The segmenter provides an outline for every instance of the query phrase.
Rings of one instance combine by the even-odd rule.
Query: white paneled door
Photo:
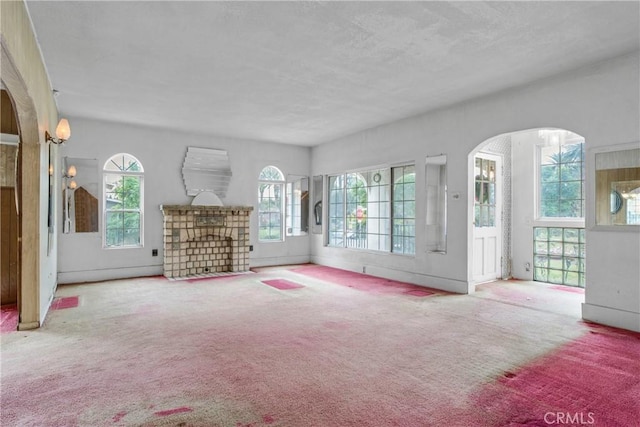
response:
[[[473,256],[473,280],[476,284],[497,279],[501,277],[502,232],[501,228],[502,206],[501,202],[502,174],[502,160],[500,156],[484,153],[478,153],[474,160],[474,187],[475,191],[474,200]]]

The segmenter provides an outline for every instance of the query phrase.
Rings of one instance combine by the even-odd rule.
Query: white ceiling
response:
[[[60,93],[57,102],[62,114],[259,140],[306,145],[314,145],[371,127],[514,86],[640,49],[639,2],[286,2],[211,2],[157,1],[103,2],[27,1],[52,84]]]

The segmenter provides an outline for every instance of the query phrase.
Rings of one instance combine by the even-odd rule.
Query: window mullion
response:
[[[347,182],[347,178],[348,174],[345,173],[341,176],[343,177],[342,194],[343,201],[342,202],[342,229],[343,227],[342,234],[342,243],[343,247],[347,247]]]

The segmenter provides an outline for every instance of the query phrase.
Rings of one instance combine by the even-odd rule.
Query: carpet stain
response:
[[[122,420],[127,414],[127,412],[123,411],[119,412],[118,412],[112,419],[114,423],[116,423]]]
[[[72,296],[70,297],[65,297],[55,298],[51,306],[51,310],[57,310],[78,307],[79,303],[79,296]]]
[[[1,307],[0,314],[0,333],[5,333],[14,332],[17,330],[18,320],[18,312],[16,303],[11,305],[6,305]]]
[[[304,286],[294,282],[284,279],[274,279],[270,280],[264,280],[260,282],[280,290],[287,290],[294,289],[303,288]]]
[[[640,340],[628,339],[640,334],[609,328],[598,327],[594,330],[517,370],[505,372],[496,382],[486,386],[477,397],[477,406],[501,418],[502,425],[512,425],[517,421],[521,425],[547,425],[553,420],[583,417],[594,420],[591,424],[611,426],[624,426],[637,425],[637,416],[640,412],[640,378],[637,374],[640,370]]]
[[[180,413],[191,412],[193,408],[187,407],[181,407],[177,408],[166,410],[155,412],[154,414],[158,416],[163,417],[172,415]]]
[[[82,309],[55,312],[39,331],[2,335],[2,406],[0,426],[136,426],[140,427],[271,426],[365,427],[392,426],[453,426],[498,427],[539,424],[546,410],[576,413],[574,401],[589,395],[598,418],[607,406],[602,402],[620,399],[621,410],[609,403],[612,420],[597,418],[597,426],[637,426],[629,416],[639,406],[629,398],[640,391],[637,384],[639,335],[618,335],[609,329],[591,327],[572,318],[466,296],[420,300],[402,294],[411,288],[394,288],[395,295],[352,291],[326,283],[313,281],[290,272],[241,278],[231,286],[199,286],[157,280],[108,282],[97,286],[80,286],[72,293],[83,298]],[[310,285],[289,299],[257,282],[279,278]],[[135,313],[140,303],[159,306],[145,314]],[[488,315],[479,328],[469,328],[480,312]],[[536,378],[536,387],[530,392],[522,378]],[[565,371],[549,369],[555,360]],[[580,295],[561,293],[563,297],[577,299]],[[597,370],[614,375],[595,377]]]
[[[567,292],[579,294],[584,294],[585,290],[582,288],[563,286],[558,285],[556,286],[551,286],[551,289]]]
[[[275,418],[270,415],[264,415],[263,418],[263,422],[266,424],[271,424],[276,421]]]
[[[370,275],[323,266],[315,265],[310,265],[292,269],[293,272],[348,287],[367,292],[378,294],[406,295],[419,296],[423,297],[439,293],[437,291],[409,283],[386,279]]]

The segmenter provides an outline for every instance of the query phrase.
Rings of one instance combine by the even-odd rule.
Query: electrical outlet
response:
[[[152,249],[152,256],[158,256],[158,249]]]
[[[254,248],[253,245],[250,245],[249,247],[249,251],[252,252]]]

